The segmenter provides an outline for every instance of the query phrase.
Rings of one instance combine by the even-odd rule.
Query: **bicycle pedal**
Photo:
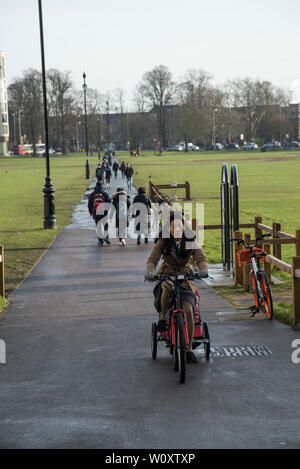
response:
[[[251,317],[253,317],[259,312],[259,308],[255,307],[257,306],[252,306],[250,309],[251,313],[252,313]]]

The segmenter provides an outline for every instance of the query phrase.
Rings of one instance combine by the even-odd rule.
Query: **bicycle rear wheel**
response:
[[[186,374],[186,346],[184,328],[184,319],[182,314],[177,313],[176,325],[176,333],[175,337],[176,339],[176,343],[175,352],[177,353],[178,365],[178,369],[180,377],[180,382],[183,383],[185,382]]]
[[[272,294],[268,278],[265,272],[263,270],[261,273],[261,278],[260,283],[263,296],[263,309],[268,319],[272,320],[273,318],[273,305]]]

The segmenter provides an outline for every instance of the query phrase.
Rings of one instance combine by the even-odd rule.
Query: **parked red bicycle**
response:
[[[238,262],[240,267],[246,265],[251,265],[250,274],[250,284],[254,299],[255,304],[251,308],[252,316],[261,311],[265,313],[268,319],[272,320],[273,316],[273,304],[271,287],[267,276],[261,264],[264,262],[264,257],[268,254],[262,249],[257,247],[257,242],[271,236],[271,234],[264,234],[256,237],[255,244],[252,245],[246,244],[244,240],[240,238],[234,238],[229,241],[236,242],[239,244],[243,244],[246,249],[237,252]]]
[[[151,346],[152,358],[156,360],[157,352],[157,345],[159,341],[165,342],[167,348],[168,347],[173,358],[173,364],[174,370],[179,372],[180,382],[184,384],[186,376],[186,352],[189,342],[185,315],[181,303],[181,284],[186,279],[194,280],[208,277],[208,273],[196,273],[182,275],[172,276],[160,274],[156,275],[150,280],[145,276],[145,280],[154,281],[171,280],[174,285],[174,289],[169,289],[173,299],[172,304],[168,312],[166,320],[166,332],[158,332],[156,322],[152,323],[151,336]],[[210,338],[207,323],[202,321],[199,310],[199,294],[197,294],[196,306],[194,310],[194,336],[192,346],[193,350],[203,344],[203,346],[207,360],[210,355]]]

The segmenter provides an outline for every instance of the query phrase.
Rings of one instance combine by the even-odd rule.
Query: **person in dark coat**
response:
[[[127,166],[124,172],[124,174],[127,180],[127,186],[129,192],[132,188],[132,179],[134,172],[134,171],[130,163],[127,163]]]
[[[112,203],[116,210],[116,227],[118,232],[119,240],[122,246],[125,246],[126,244],[125,238],[127,237],[127,229],[129,225],[129,211],[131,204],[130,198],[122,187],[118,187],[116,193],[112,195]]]
[[[113,169],[115,177],[116,180],[118,172],[118,171],[120,168],[119,164],[117,160],[115,160],[113,164]]]
[[[138,194],[135,197],[133,201],[132,212],[132,217],[135,218],[139,217],[141,213],[137,206],[134,204],[141,204],[145,205],[146,209],[147,217],[146,219],[142,221],[143,226],[141,231],[141,224],[135,220],[135,225],[134,230],[138,235],[137,240],[137,244],[140,245],[141,239],[141,235],[144,234],[145,239],[145,243],[148,243],[148,239],[150,230],[150,222],[149,217],[151,213],[151,199],[147,196],[146,191],[144,187],[140,187],[138,190]]]
[[[97,214],[97,209],[103,202],[107,203],[111,203],[111,199],[108,193],[104,190],[102,182],[98,180],[94,191],[90,194],[88,202],[88,208],[90,215],[95,221],[96,226],[101,219],[108,215],[108,211],[106,209],[102,215]],[[98,237],[98,243],[101,247],[104,242],[111,245],[108,234],[105,239]],[[106,230],[109,228],[107,223],[104,228]]]
[[[111,170],[109,166],[107,166],[105,172],[106,187],[109,188],[110,188],[110,181],[112,174]]]
[[[123,180],[125,176],[125,174],[124,174],[126,167],[126,165],[124,161],[122,161],[120,169],[121,169],[122,177]]]
[[[96,174],[95,174],[98,181],[103,181],[103,178],[104,174],[103,170],[100,165],[99,163],[96,169]]]

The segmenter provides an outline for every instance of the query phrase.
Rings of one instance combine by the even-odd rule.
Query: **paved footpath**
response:
[[[150,331],[152,321],[156,319],[153,307],[152,285],[144,283],[145,262],[153,245],[136,247],[134,239],[122,248],[116,239],[111,246],[98,247],[92,220],[86,214],[86,199],[77,208],[72,225],[63,230],[49,250],[14,294],[10,305],[0,323],[0,338],[6,341],[8,363],[0,365],[0,448],[7,448],[300,448],[300,407],[299,403],[300,365],[291,363],[292,340],[300,337],[299,333],[276,321],[250,319],[248,314],[238,314],[203,281],[200,286],[202,317],[208,321],[213,349],[212,358],[208,361],[199,353],[200,363],[188,366],[186,383],[182,385],[173,369],[168,351],[160,343],[156,362],[152,360],[150,350]],[[112,190],[121,183],[112,180]]]

